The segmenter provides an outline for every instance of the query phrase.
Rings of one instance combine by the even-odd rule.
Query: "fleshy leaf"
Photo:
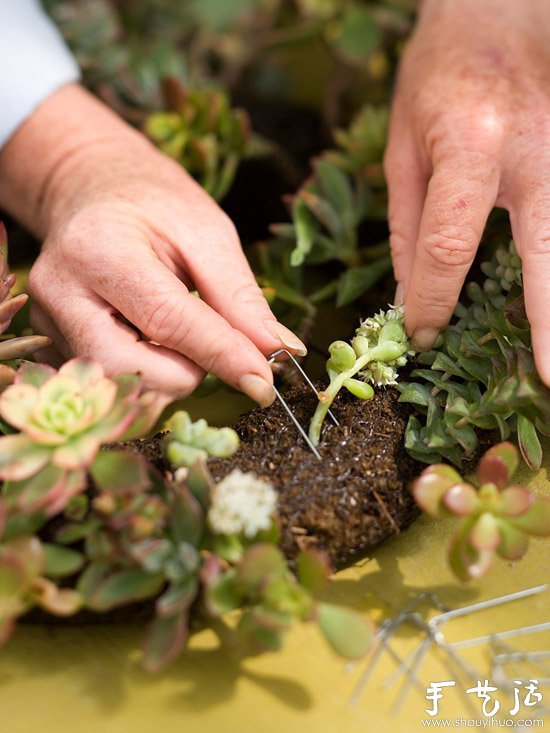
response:
[[[536,500],[528,511],[521,515],[509,520],[515,527],[535,536],[550,536],[550,499],[546,497],[537,497]]]
[[[188,627],[187,616],[184,612],[171,616],[155,618],[150,626],[143,645],[143,655],[142,665],[147,672],[157,672],[164,668],[176,659],[183,649],[187,641],[188,635]]]
[[[316,617],[320,628],[328,642],[337,653],[348,659],[355,659],[364,656],[371,644],[373,633],[372,624],[354,610],[328,603],[319,603],[316,612]]]
[[[506,560],[512,561],[521,559],[527,550],[529,539],[527,533],[513,526],[509,521],[498,520],[500,533],[500,542],[497,548],[497,553]]]
[[[481,459],[477,469],[476,475],[480,484],[493,483],[500,489],[504,488],[509,482],[518,466],[519,460],[517,448],[511,442],[505,442],[494,446],[487,451]]]
[[[296,568],[297,576],[302,586],[312,593],[314,593],[322,588],[326,583],[329,577],[333,571],[327,555],[319,550],[314,548],[310,548],[301,552],[298,556],[296,563]]]
[[[82,554],[73,549],[47,543],[43,543],[44,555],[44,566],[43,573],[48,576],[53,577],[60,577],[69,576],[80,570],[84,562],[84,558]]]
[[[495,517],[490,512],[484,512],[479,517],[470,532],[470,542],[478,551],[495,549],[499,544],[500,538],[498,523]]]
[[[502,513],[508,516],[518,516],[523,514],[532,506],[536,499],[533,493],[520,486],[510,486],[502,491],[499,498],[499,508]]]
[[[107,451],[103,450],[97,454],[91,467],[91,475],[101,491],[125,493],[130,491],[134,493],[143,493],[151,484],[148,472],[148,464],[144,457],[138,454],[120,451]]]
[[[453,486],[444,493],[442,501],[445,506],[454,514],[458,516],[467,516],[477,511],[480,505],[480,502],[477,491],[470,485],[466,483],[461,483]]]
[[[33,601],[52,614],[59,616],[70,616],[75,614],[82,606],[83,600],[81,596],[76,590],[68,588],[59,588],[51,581],[42,577],[38,577],[33,583],[31,590],[31,596]]]
[[[106,610],[135,601],[141,600],[155,596],[161,588],[164,582],[164,576],[160,574],[150,574],[136,568],[131,568],[118,571],[101,580],[86,599],[89,606],[97,610]]]
[[[522,415],[518,415],[517,427],[518,433],[518,440],[521,452],[528,466],[533,470],[538,470],[542,462],[542,449],[536,428],[533,422],[526,418]]]
[[[254,545],[246,551],[236,569],[236,575],[239,586],[244,590],[251,592],[255,591],[258,585],[271,575],[284,575],[287,571],[286,563],[280,550],[276,547],[270,544],[264,543],[259,543]]]
[[[448,489],[455,485],[463,483],[459,474],[449,466],[442,464],[436,464],[425,469],[415,481],[412,486],[412,492],[416,501],[424,511],[433,516],[439,516],[441,512],[441,500]]]
[[[0,437],[0,479],[18,481],[26,479],[37,473],[47,464],[52,451],[46,446],[35,445],[24,433]]]

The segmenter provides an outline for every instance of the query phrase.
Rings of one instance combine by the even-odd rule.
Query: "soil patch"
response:
[[[214,477],[218,480],[237,467],[244,471],[254,471],[260,477],[271,481],[280,494],[278,510],[281,519],[282,549],[291,560],[303,546],[317,545],[325,550],[336,567],[342,567],[364,556],[372,548],[409,525],[419,513],[408,490],[409,483],[424,467],[408,456],[403,447],[403,437],[410,410],[408,406],[398,402],[398,390],[381,388],[372,400],[364,402],[341,392],[332,409],[340,423],[338,428],[326,419],[319,449],[322,460],[316,458],[301,438],[278,402],[266,410],[257,409],[243,416],[235,426],[241,440],[241,446],[233,458],[210,460],[209,467]],[[287,402],[302,425],[307,426],[316,404],[315,394],[301,387],[294,387],[286,396]]]

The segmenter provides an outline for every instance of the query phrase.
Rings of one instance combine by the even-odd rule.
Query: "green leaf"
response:
[[[216,580],[205,588],[205,603],[210,613],[214,616],[218,616],[237,608],[243,603],[243,596],[238,587],[236,579],[236,572],[233,567],[226,571]]]
[[[315,233],[316,221],[315,217],[306,204],[301,198],[295,198],[292,205],[292,217],[295,225],[296,233],[296,246],[291,255],[290,262],[293,267],[297,267],[303,264],[307,256],[311,251],[313,246]]]
[[[310,548],[301,552],[298,556],[296,563],[296,570],[297,576],[302,586],[312,593],[316,592],[324,586],[333,571],[328,556],[320,550],[314,548]]]
[[[512,443],[506,442],[494,446],[487,451],[481,459],[477,469],[476,475],[480,484],[488,483],[492,483],[502,490],[509,482],[518,466],[519,460],[517,448]]]
[[[141,493],[147,490],[151,483],[148,473],[148,463],[142,455],[121,451],[112,451],[102,450],[97,455],[90,469],[93,478],[100,490],[108,492],[117,492],[124,493],[130,491],[134,493]]]
[[[371,9],[353,3],[344,13],[338,30],[333,40],[334,47],[350,60],[359,63],[364,63],[381,42],[381,36]]]
[[[101,580],[91,591],[86,598],[87,604],[92,608],[98,610],[108,610],[124,604],[156,596],[165,582],[163,574],[150,574],[136,568],[131,568],[116,572]]]
[[[279,548],[267,543],[258,543],[246,551],[236,569],[236,574],[237,580],[243,590],[247,592],[253,592],[257,590],[258,585],[265,581],[267,577],[274,575],[284,575],[288,572],[286,562]]]
[[[370,400],[374,395],[374,390],[371,385],[358,379],[348,378],[343,382],[343,386],[352,394],[358,398],[364,400]]]
[[[200,504],[190,491],[185,486],[174,487],[174,495],[170,505],[170,525],[172,536],[175,542],[187,542],[196,547],[198,546],[203,536],[205,525],[205,517],[204,512]]]
[[[342,307],[352,302],[369,290],[377,282],[391,270],[391,258],[387,257],[383,257],[367,265],[358,267],[350,267],[339,277],[336,303],[337,307]]]
[[[187,611],[197,596],[199,586],[197,580],[192,577],[188,577],[179,583],[170,585],[156,601],[156,610],[158,616],[171,616]]]
[[[155,618],[151,624],[143,644],[143,655],[142,665],[147,672],[158,672],[176,659],[185,646],[188,636],[188,625],[186,612],[171,616]]]
[[[411,403],[412,404],[423,407],[427,407],[431,399],[431,387],[427,385],[415,383],[410,383],[404,384],[398,384],[398,389],[402,392],[399,398],[399,402]]]
[[[43,543],[44,555],[44,567],[43,572],[46,576],[53,577],[60,577],[69,576],[80,570],[84,562],[84,557],[81,553],[69,548],[59,546],[47,543]]]
[[[517,425],[519,446],[522,454],[526,462],[531,470],[538,470],[541,465],[543,453],[534,423],[521,415],[518,415]]]
[[[372,624],[358,613],[350,609],[332,604],[326,603],[318,603],[316,616],[320,629],[329,643],[336,652],[346,658],[351,659],[359,658],[365,655],[370,645],[373,634]]]

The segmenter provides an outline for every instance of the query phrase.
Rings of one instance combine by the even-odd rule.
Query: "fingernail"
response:
[[[411,345],[414,351],[423,351],[432,348],[439,334],[438,330],[434,328],[421,328],[414,331],[411,341]]]
[[[282,343],[283,346],[294,352],[299,356],[305,356],[307,353],[307,349],[305,345],[295,334],[282,324],[276,321],[265,321],[265,325],[269,332]]]
[[[404,301],[405,292],[403,284],[399,282],[396,287],[393,303],[395,305],[403,305]]]
[[[259,403],[262,407],[266,407],[272,404],[275,398],[275,393],[271,384],[256,374],[245,374],[239,381],[238,385],[240,389],[255,401]]]

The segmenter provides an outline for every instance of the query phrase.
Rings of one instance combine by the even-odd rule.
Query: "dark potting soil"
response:
[[[258,409],[242,416],[235,426],[241,440],[239,451],[229,459],[210,459],[209,467],[215,479],[220,479],[237,467],[244,471],[254,471],[259,477],[270,481],[279,493],[278,511],[281,522],[281,547],[291,561],[300,549],[312,545],[324,548],[337,568],[350,564],[387,538],[407,527],[419,513],[409,491],[409,483],[424,467],[408,456],[403,447],[403,437],[410,410],[408,406],[398,402],[398,391],[389,388],[379,390],[370,401],[362,401],[347,394],[340,393],[332,409],[339,422],[339,428],[326,419],[319,448],[322,460],[318,460],[302,439],[278,402],[267,409]],[[317,401],[312,392],[300,385],[285,395],[288,404],[302,425],[307,427]]]

